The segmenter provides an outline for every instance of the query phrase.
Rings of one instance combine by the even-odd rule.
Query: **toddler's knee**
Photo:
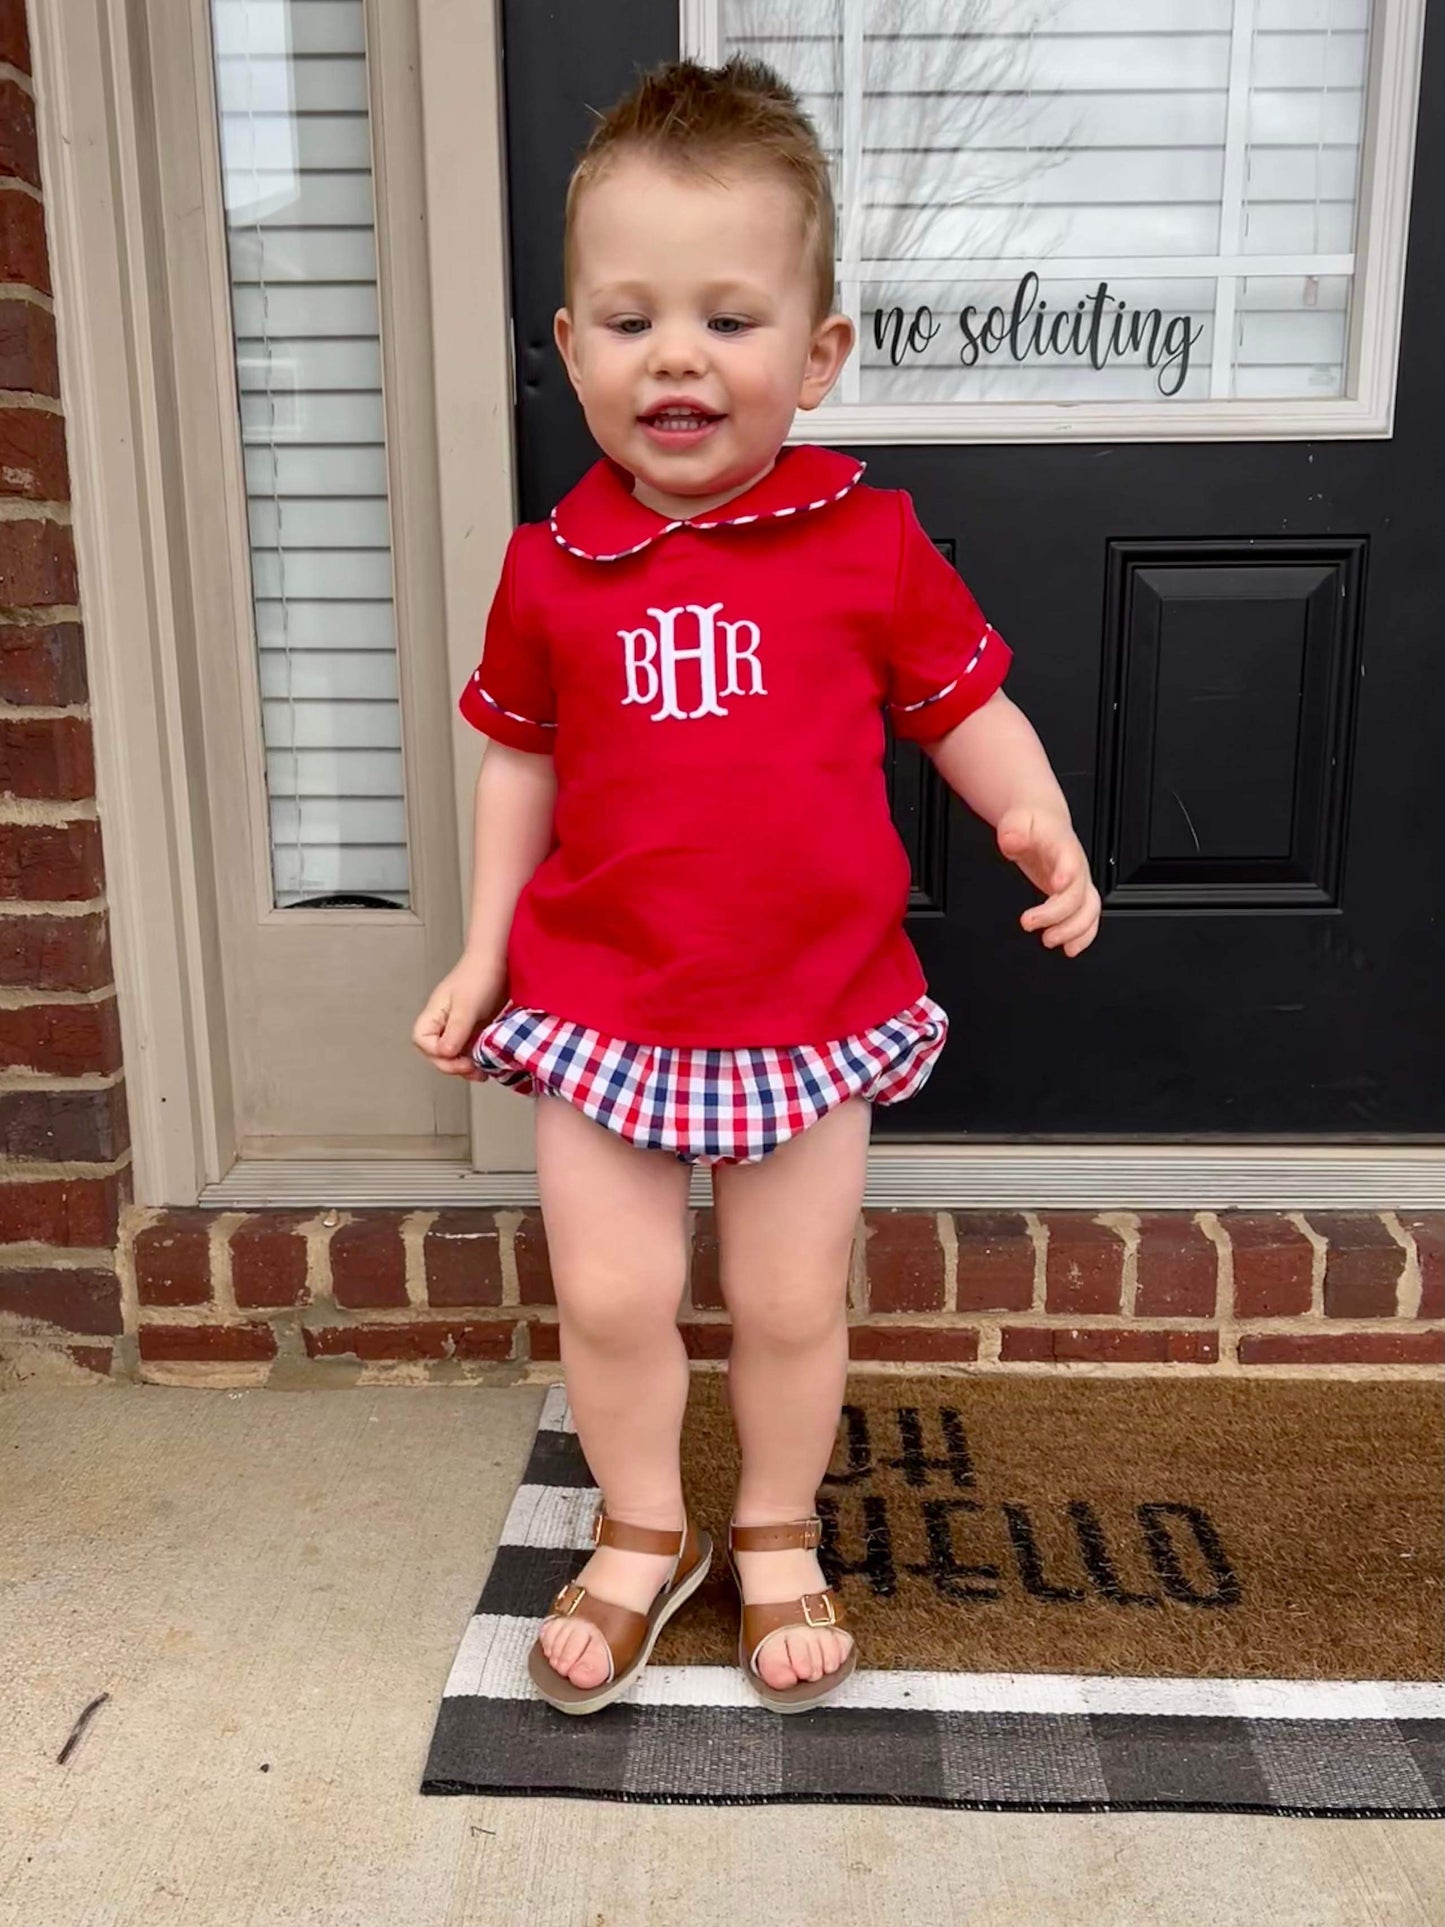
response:
[[[684,1286],[682,1269],[635,1269],[622,1273],[606,1268],[586,1267],[554,1280],[561,1316],[572,1334],[595,1349],[624,1351],[652,1341],[676,1323]]]
[[[731,1314],[735,1337],[779,1351],[807,1351],[827,1342],[846,1321],[846,1303],[842,1292],[810,1295],[762,1294],[732,1308]]]

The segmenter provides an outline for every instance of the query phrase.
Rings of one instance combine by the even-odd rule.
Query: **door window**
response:
[[[1417,8],[1381,0],[714,0],[688,10],[684,35],[708,58],[741,51],[764,58],[795,85],[829,153],[837,193],[839,302],[859,326],[859,347],[814,422],[818,433],[943,439],[987,426],[1130,434],[1380,432],[1381,383],[1392,390],[1403,214],[1370,207],[1370,189],[1401,178],[1415,108],[1407,61],[1383,59],[1418,40]]]
[[[377,277],[377,256],[363,0],[211,0],[221,160],[268,800],[274,901],[278,907],[405,907],[409,893]]]

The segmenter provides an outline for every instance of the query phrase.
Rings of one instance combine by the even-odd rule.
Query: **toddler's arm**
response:
[[[942,738],[922,745],[951,789],[995,829],[1000,853],[1018,865],[1047,898],[1024,913],[1020,920],[1024,930],[1040,930],[1045,947],[1061,947],[1071,958],[1085,949],[1097,933],[1101,898],[1090,877],[1087,857],[1073,828],[1068,805],[1037,735],[1027,718],[1000,689]]]
[[[551,755],[528,753],[493,740],[484,753],[475,789],[472,880],[466,944],[460,961],[436,987],[413,1028],[412,1041],[443,1073],[476,1076],[465,1046],[479,1023],[489,1020],[505,1002],[507,940],[516,903],[523,887],[550,851],[557,780]]]

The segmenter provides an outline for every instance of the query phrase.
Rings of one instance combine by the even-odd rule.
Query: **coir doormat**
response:
[[[1445,1689],[1441,1689],[1441,1401],[1433,1386],[1337,1381],[1071,1381],[863,1375],[851,1380],[835,1453],[819,1497],[825,1574],[842,1591],[861,1650],[857,1673],[818,1711],[783,1719],[756,1702],[735,1666],[736,1603],[721,1555],[707,1585],[665,1631],[643,1676],[624,1699],[588,1719],[567,1719],[532,1694],[524,1659],[551,1594],[586,1562],[597,1496],[559,1385],[548,1390],[530,1461],[440,1705],[421,1789],[716,1803],[816,1801],[1067,1810],[1199,1810],[1421,1818],[1445,1812]],[[693,1512],[722,1546],[737,1461],[722,1375],[694,1377],[684,1440],[684,1476]]]

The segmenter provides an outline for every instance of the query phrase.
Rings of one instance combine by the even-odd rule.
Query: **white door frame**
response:
[[[233,1151],[225,1010],[221,1007],[215,886],[189,644],[187,560],[172,497],[178,472],[169,391],[169,351],[145,85],[133,55],[145,0],[39,0],[30,23],[96,749],[98,790],[138,1203],[191,1204],[230,1168]],[[497,19],[494,0],[415,0],[420,43],[438,428],[447,661],[451,687],[460,689],[478,654],[486,609],[515,516]],[[477,1152],[525,1166],[525,1110],[494,1091],[477,1100]],[[479,745],[457,716],[452,720],[460,824],[467,825]],[[470,858],[462,836],[463,883]]]

